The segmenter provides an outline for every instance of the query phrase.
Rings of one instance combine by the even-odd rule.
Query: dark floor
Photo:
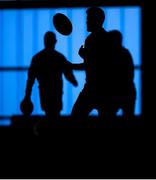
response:
[[[101,120],[96,116],[90,116],[82,121],[80,125],[78,122],[77,124],[75,120],[68,116],[62,116],[56,120],[50,120],[50,121],[45,118],[45,116],[40,116],[34,115],[30,117],[26,117],[17,115],[18,116],[12,116],[11,118],[11,122],[12,122],[11,126],[5,127],[1,127],[0,133],[7,135],[7,136],[12,135],[24,135],[26,136],[31,135],[29,136],[49,135],[58,129],[64,130],[68,129],[72,130],[76,130],[80,129],[82,130],[87,129],[102,130],[117,129],[115,130],[123,129],[121,130],[131,129],[135,129],[141,130],[145,128],[145,124],[144,119],[140,116],[135,116],[133,119],[129,120],[123,118],[123,117],[119,116],[114,119],[111,121]]]
[[[114,179],[119,178],[128,179],[147,178],[156,177],[154,162],[154,153],[151,151],[155,149],[150,145],[148,137],[145,132],[145,124],[144,119],[140,117],[136,117],[132,120],[125,120],[121,117],[116,117],[112,123],[108,122],[101,123],[97,117],[88,117],[83,125],[77,126],[74,120],[69,117],[61,117],[57,122],[49,123],[44,116],[33,116],[29,118],[26,118],[22,116],[12,116],[12,126],[0,128],[0,160],[1,164],[0,171],[0,178],[30,179],[35,178],[40,179],[48,179],[46,178],[55,179],[78,179],[102,179]],[[1,143],[3,139],[5,142]]]

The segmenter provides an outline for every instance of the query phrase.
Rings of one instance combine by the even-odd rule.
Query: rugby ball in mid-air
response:
[[[72,24],[68,17],[61,13],[58,13],[54,15],[53,18],[53,24],[55,28],[60,34],[65,35],[66,35],[66,36],[71,34],[72,30]]]

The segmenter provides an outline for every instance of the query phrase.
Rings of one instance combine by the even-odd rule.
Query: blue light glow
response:
[[[17,9],[9,10],[0,10],[0,60],[0,67],[10,66],[8,67],[29,66],[33,55],[43,48],[43,37],[45,32],[51,30],[56,33],[57,41],[56,49],[62,53],[70,62],[79,63],[83,61],[78,55],[78,51],[87,36],[85,16],[86,18],[85,8],[61,9],[47,9],[31,9],[15,10]],[[123,34],[124,45],[129,49],[132,55],[135,65],[141,66],[141,11],[139,7],[109,7],[104,9],[106,13],[106,19],[105,26],[106,30],[116,29],[120,30]],[[0,73],[0,92],[1,96],[0,101],[0,116],[10,116],[14,114],[21,114],[19,107],[20,102],[24,96],[27,74],[27,72],[14,72],[4,71]],[[78,81],[79,86],[75,88],[68,82],[64,78],[63,110],[60,114],[70,114],[73,105],[85,82],[85,73],[83,72],[73,71]],[[52,23],[52,18],[54,14],[59,12],[63,13],[69,17],[73,24],[73,31],[71,35],[67,36],[63,36],[56,31]],[[135,72],[135,82],[137,89],[137,98],[135,114],[141,114],[141,72],[138,68]],[[41,112],[37,81],[33,87],[32,100],[34,104],[34,110],[33,114],[43,114],[42,110]],[[92,114],[96,114],[95,110]]]

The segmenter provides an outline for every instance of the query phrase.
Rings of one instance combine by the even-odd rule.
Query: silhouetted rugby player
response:
[[[84,117],[88,115],[94,108],[98,110],[99,114],[103,116],[105,114],[106,116],[107,112],[110,112],[109,108],[111,108],[111,91],[110,93],[111,87],[111,73],[112,73],[111,69],[110,52],[111,54],[110,47],[110,42],[108,32],[102,27],[105,19],[105,14],[103,10],[97,7],[92,7],[87,9],[86,14],[87,12],[87,22],[86,20],[87,27],[87,31],[91,33],[89,35],[86,39],[83,47],[82,45],[79,51],[79,55],[84,59],[84,64],[86,72],[86,82],[83,89],[79,95],[77,100],[76,101],[72,110],[72,116],[78,117],[80,119],[84,119],[80,117]]]
[[[112,88],[114,92],[112,94],[114,97],[114,102],[115,114],[120,107],[123,111],[123,115],[127,118],[129,118],[133,117],[135,108],[136,94],[136,90],[134,82],[134,63],[131,55],[128,49],[125,48],[122,44],[122,35],[120,31],[116,30],[113,30],[109,32],[110,39],[112,43],[112,55],[111,53],[113,63],[111,64],[115,64],[112,67],[112,71],[114,75],[114,79],[111,80],[115,81],[111,84],[113,84]]]
[[[39,90],[41,106],[42,110],[44,110],[47,116],[54,117],[58,116],[59,115],[62,108],[62,96],[63,92],[62,81],[62,75],[64,74],[66,79],[75,86],[77,86],[77,82],[72,72],[71,65],[72,64],[68,61],[66,59],[63,55],[55,50],[55,45],[57,41],[56,38],[55,34],[52,32],[46,32],[45,36],[44,37],[44,41],[45,49],[44,49],[35,55],[33,56],[30,67],[29,67],[27,83],[26,87],[26,91],[25,100],[30,99],[32,90],[32,87],[34,83],[35,79],[37,79],[39,86]]]

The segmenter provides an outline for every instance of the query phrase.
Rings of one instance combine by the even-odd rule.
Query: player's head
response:
[[[54,49],[55,47],[56,42],[57,42],[55,33],[54,33],[50,31],[49,31],[45,33],[44,38],[44,44],[46,49]]]
[[[105,14],[103,10],[101,8],[97,7],[91,7],[86,10],[87,16],[87,31],[89,32],[93,32],[102,27],[105,19]]]
[[[118,30],[111,30],[110,32],[109,30],[109,35],[111,39],[111,40],[113,43],[114,44],[120,46],[122,45],[122,40],[123,38],[121,32]]]

